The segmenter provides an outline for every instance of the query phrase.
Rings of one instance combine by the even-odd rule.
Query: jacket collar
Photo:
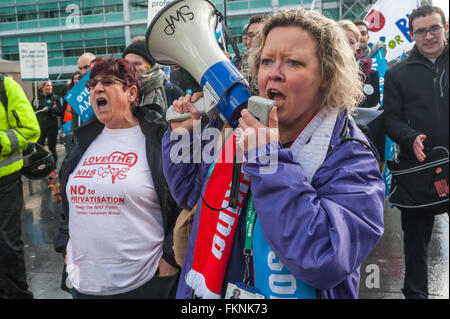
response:
[[[344,139],[348,137],[349,135],[349,127],[348,127],[350,119],[348,115],[347,111],[344,111],[339,113],[337,117],[335,126],[332,135],[330,142],[330,144],[334,146],[340,143]]]
[[[414,45],[414,46],[408,58],[407,59],[407,64],[414,63],[421,63],[426,65],[433,66],[433,64],[430,60],[423,56],[421,52],[418,50],[417,45]],[[446,57],[448,58],[449,51],[449,47],[448,43],[447,43],[442,54],[436,59],[436,63],[442,59]]]
[[[52,98],[54,96],[53,92],[49,94],[44,95],[39,89],[38,94],[39,98],[43,99],[46,98]]]

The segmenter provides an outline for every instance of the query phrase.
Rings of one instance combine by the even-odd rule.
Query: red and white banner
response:
[[[383,0],[378,0],[371,9],[364,19],[369,24],[369,40],[372,45],[379,41],[385,42],[387,51],[386,55],[386,59],[390,61],[402,55],[403,52],[411,50],[414,45],[413,40],[409,37],[408,18],[412,11],[419,6],[419,0],[403,0],[399,1]]]

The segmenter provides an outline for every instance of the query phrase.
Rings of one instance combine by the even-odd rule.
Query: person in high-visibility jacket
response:
[[[28,142],[36,142],[40,135],[40,128],[32,107],[20,85],[11,78],[0,75],[0,93],[2,97],[0,103],[0,299],[23,298],[33,298],[33,294],[28,289],[26,277],[23,243],[21,236],[21,214],[23,203],[23,191],[20,171],[23,165],[22,153],[28,146]]]

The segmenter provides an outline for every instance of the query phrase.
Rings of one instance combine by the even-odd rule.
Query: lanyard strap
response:
[[[248,197],[248,201],[246,215],[246,227],[245,238],[244,255],[252,255],[253,239],[253,231],[255,223],[256,215],[255,207],[254,206],[253,197],[250,191],[249,192]]]
[[[251,194],[250,189],[248,193],[248,198],[246,214],[246,224],[245,239],[245,243],[243,252],[245,259],[245,267],[243,279],[243,284],[250,284],[250,259],[253,254],[252,247],[253,249],[253,231],[255,223],[256,215],[252,194]]]

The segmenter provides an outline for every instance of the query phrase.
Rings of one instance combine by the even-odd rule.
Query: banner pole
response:
[[[34,103],[33,107],[36,109],[38,105],[38,101],[37,88],[37,81],[34,81],[34,101],[33,105]]]

